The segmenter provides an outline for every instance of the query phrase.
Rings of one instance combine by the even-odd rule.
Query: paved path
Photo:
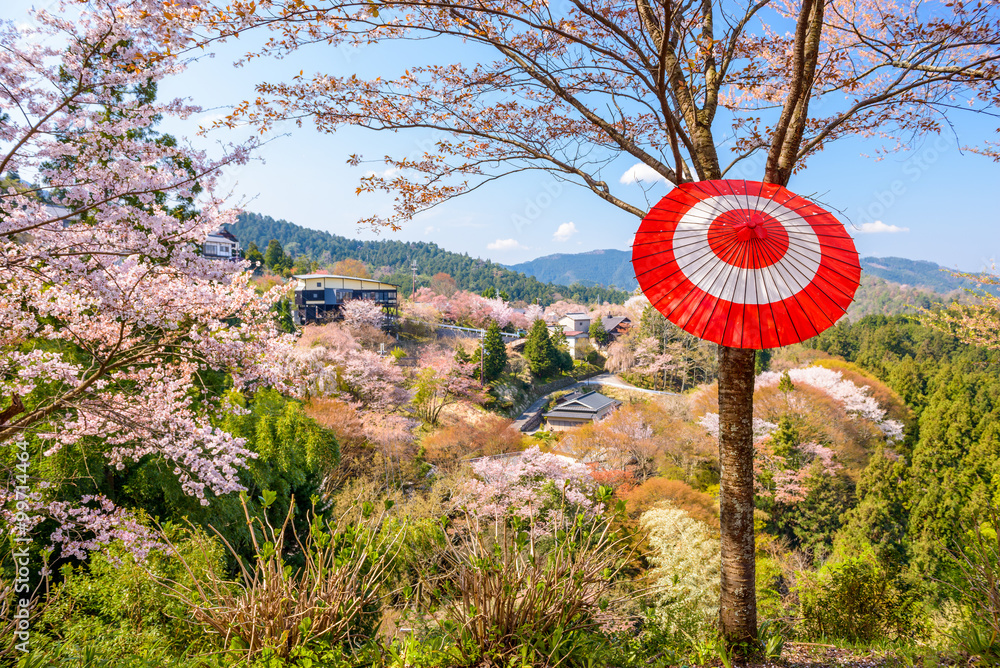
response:
[[[584,387],[588,385],[601,385],[620,388],[642,393],[672,396],[683,396],[678,393],[672,392],[651,390],[637,387],[626,382],[611,373],[604,373],[577,384],[575,387]]]

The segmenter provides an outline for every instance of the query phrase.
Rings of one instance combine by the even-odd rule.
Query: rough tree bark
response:
[[[721,555],[720,629],[728,646],[753,646],[757,641],[757,616],[755,592],[755,546],[753,521],[754,503],[753,458],[753,396],[755,377],[755,350],[728,347],[719,345],[719,431]]]

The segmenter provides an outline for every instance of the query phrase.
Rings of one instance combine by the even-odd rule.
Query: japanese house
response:
[[[602,325],[605,330],[609,335],[612,340],[616,339],[621,335],[627,332],[631,326],[631,320],[626,316],[606,316],[601,319]]]
[[[300,325],[315,322],[326,322],[339,319],[341,306],[347,301],[358,299],[370,300],[383,307],[387,316],[398,316],[398,286],[372,279],[322,274],[293,275],[296,281],[294,293],[293,320]]]
[[[204,257],[211,259],[217,259],[238,260],[241,256],[241,246],[239,240],[223,226],[218,228],[207,236],[202,248],[202,253]]]
[[[621,403],[595,391],[585,393],[574,392],[561,398],[552,410],[542,414],[551,430],[563,430],[605,418]]]

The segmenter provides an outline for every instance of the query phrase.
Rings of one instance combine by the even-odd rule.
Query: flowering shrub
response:
[[[694,520],[683,511],[668,503],[663,504],[642,514],[640,524],[647,533],[651,552],[648,559],[654,567],[650,574],[654,582],[657,615],[670,627],[672,632],[687,631],[692,627],[702,633],[708,631],[717,615],[720,591],[721,551],[720,541],[704,523]]]
[[[414,416],[430,424],[437,424],[444,408],[463,400],[478,403],[484,400],[482,387],[473,376],[474,365],[457,362],[452,354],[444,350],[428,350],[421,355],[419,369],[413,380],[414,393],[412,398],[411,407]]]
[[[389,357],[382,357],[375,352],[364,349],[347,329],[338,323],[315,327],[307,327],[297,345],[285,357],[286,374],[295,382],[301,393],[311,396],[345,397],[353,400],[368,408],[383,410],[400,406],[408,399],[402,387],[404,381],[402,373]]]
[[[754,462],[755,482],[755,491],[759,496],[770,498],[779,503],[790,504],[802,501],[808,496],[807,480],[818,473],[831,476],[836,475],[843,467],[834,460],[834,451],[813,441],[801,444],[788,453],[779,454],[772,439],[766,439],[755,443],[755,458]]]
[[[547,533],[578,513],[592,519],[603,511],[603,505],[591,499],[596,486],[587,466],[568,457],[541,452],[536,445],[516,456],[500,458],[485,458],[473,462],[472,467],[477,479],[469,480],[455,503],[478,518],[494,520],[516,519],[528,522],[535,536]]]

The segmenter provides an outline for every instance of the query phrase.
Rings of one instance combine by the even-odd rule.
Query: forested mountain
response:
[[[558,283],[579,282],[586,285],[607,285],[630,291],[638,286],[632,271],[630,250],[605,249],[576,254],[553,254],[510,266],[510,268],[545,281]],[[959,289],[974,287],[971,282],[953,276],[936,263],[895,257],[863,257],[860,262],[866,275],[901,285],[910,286],[945,294]]]
[[[324,266],[348,258],[361,260],[371,267],[377,278],[408,287],[411,283],[411,262],[416,262],[418,267],[417,286],[428,285],[433,275],[443,272],[454,278],[460,288],[478,292],[492,288],[505,292],[511,299],[546,304],[561,299],[591,303],[604,301],[621,303],[629,296],[626,292],[601,286],[576,284],[568,286],[548,283],[490,261],[444,250],[436,244],[424,242],[403,242],[389,239],[370,241],[362,241],[302,227],[286,221],[255,213],[243,213],[230,229],[246,248],[251,241],[263,250],[272,239],[278,240],[286,253],[294,257],[305,255]]]
[[[614,249],[603,249],[577,254],[556,254],[540,257],[530,261],[509,266],[513,269],[547,282],[566,283],[578,282],[585,285],[607,285],[630,291],[638,287],[631,264],[631,252]]]
[[[973,283],[956,277],[949,273],[944,267],[932,262],[893,257],[880,258],[876,257],[863,257],[860,262],[865,273],[899,284],[929,289],[939,293],[948,293],[955,290],[974,287]]]

